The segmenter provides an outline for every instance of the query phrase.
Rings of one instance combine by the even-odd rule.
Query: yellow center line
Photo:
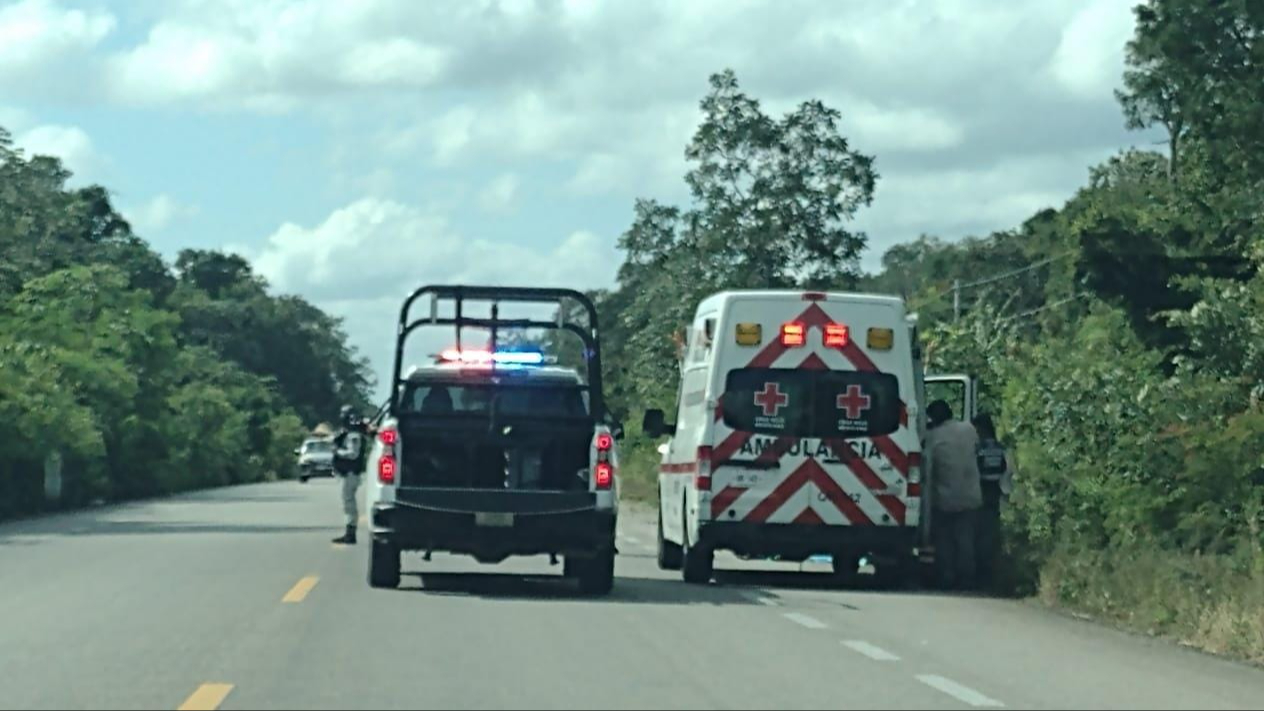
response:
[[[298,581],[284,597],[282,603],[301,603],[316,585],[320,579],[316,576],[307,576]]]
[[[182,705],[178,707],[179,711],[216,711],[234,688],[232,684],[207,683],[200,686]]]

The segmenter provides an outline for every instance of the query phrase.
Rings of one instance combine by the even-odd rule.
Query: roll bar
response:
[[[399,400],[402,395],[404,350],[408,337],[416,330],[424,326],[453,326],[456,331],[456,348],[461,348],[461,330],[465,327],[485,328],[491,330],[491,349],[495,351],[498,332],[507,329],[537,328],[568,331],[578,336],[584,344],[590,406],[595,418],[601,419],[606,416],[602,387],[602,375],[597,311],[591,299],[581,292],[572,289],[447,285],[427,285],[417,289],[409,295],[402,305],[399,319],[389,409],[393,417],[398,414]],[[557,304],[559,317],[551,321],[532,319],[499,319],[499,306],[501,302]],[[564,305],[567,300],[577,302],[587,312],[588,324],[576,324],[566,319]],[[466,302],[491,302],[491,318],[463,316]],[[431,296],[430,314],[412,319],[412,308],[419,299],[427,295]],[[438,303],[444,300],[454,301],[455,317],[438,317]]]

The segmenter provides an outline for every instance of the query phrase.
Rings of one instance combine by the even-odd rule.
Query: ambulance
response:
[[[712,580],[715,553],[724,549],[743,557],[803,561],[819,555],[830,556],[839,575],[854,573],[861,558],[876,562],[879,576],[893,582],[906,580],[930,560],[928,503],[921,468],[926,388],[915,321],[897,296],[793,291],[729,291],[710,296],[700,304],[685,336],[675,420],[671,425],[661,410],[646,411],[642,430],[651,437],[671,436],[662,451],[659,481],[658,564],[664,570],[682,570],[684,581],[701,584]]]

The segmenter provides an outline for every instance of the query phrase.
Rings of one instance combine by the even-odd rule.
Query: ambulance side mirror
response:
[[[645,412],[642,425],[642,429],[645,434],[651,438],[656,439],[665,435],[674,435],[676,431],[675,425],[666,424],[664,411],[657,409],[650,409]]]

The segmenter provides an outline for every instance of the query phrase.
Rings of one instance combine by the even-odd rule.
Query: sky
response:
[[[611,286],[620,260],[616,239],[629,226],[636,197],[687,204],[684,149],[697,125],[709,75],[731,67],[744,88],[776,116],[813,97],[842,112],[841,128],[856,150],[875,156],[879,178],[874,205],[859,212],[854,225],[870,236],[863,266],[875,270],[885,249],[927,233],[951,240],[1014,227],[1039,209],[1059,206],[1086,181],[1088,168],[1124,148],[1154,143],[1151,136],[1127,132],[1114,97],[1134,23],[1128,0],[198,0],[0,0],[0,121],[26,152],[61,156],[81,184],[104,184],[136,231],[169,259],[187,247],[230,249],[246,255],[277,292],[297,293],[344,319],[352,342],[380,374],[388,371],[401,296],[422,283],[493,283],[591,288]]]

